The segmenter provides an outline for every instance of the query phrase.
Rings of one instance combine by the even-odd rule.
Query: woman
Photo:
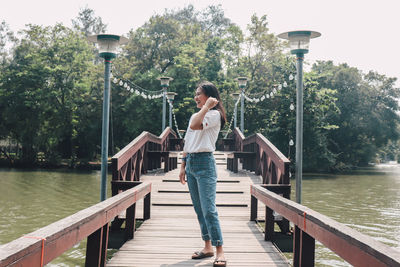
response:
[[[205,243],[204,248],[200,251],[193,254],[191,259],[200,259],[214,256],[212,245],[216,247],[216,256],[213,267],[227,266],[222,246],[223,242],[218,215],[215,202],[217,177],[215,160],[213,154],[220,129],[226,123],[226,117],[217,88],[211,82],[203,82],[197,87],[194,99],[200,111],[191,116],[185,138],[182,163],[179,177],[182,184],[186,184],[185,177],[186,174],[189,189],[193,205],[200,225],[202,237]]]

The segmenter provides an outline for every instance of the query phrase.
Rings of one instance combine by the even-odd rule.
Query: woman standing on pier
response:
[[[187,178],[188,186],[193,204],[200,226],[202,238],[205,242],[205,247],[200,251],[196,252],[192,255],[192,259],[200,259],[214,256],[212,245],[216,247],[216,256],[213,267],[227,266],[222,246],[223,240],[217,211],[215,202],[216,196],[217,173],[215,160],[213,154],[220,129],[224,126],[226,119],[225,111],[222,105],[218,91],[214,84],[208,82],[204,82],[199,84],[196,90],[194,99],[200,111],[191,116],[185,138],[182,163],[179,177],[182,184],[186,184],[185,175]]]

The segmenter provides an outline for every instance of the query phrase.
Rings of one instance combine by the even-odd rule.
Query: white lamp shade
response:
[[[174,100],[175,95],[178,95],[174,92],[167,92],[167,96],[168,100]]]
[[[301,31],[294,31],[282,33],[277,36],[280,38],[289,40],[289,43],[290,49],[293,54],[300,53],[306,53],[309,51],[309,47],[310,39],[315,38],[321,36],[319,32],[303,30]]]
[[[128,42],[128,39],[122,36],[111,34],[99,34],[97,35],[93,35],[88,37],[88,40],[92,42],[97,43],[99,47],[99,53],[101,57],[114,57],[116,56],[119,45],[124,44]]]
[[[169,81],[171,81],[174,79],[170,77],[161,77],[157,79],[161,81],[161,86],[166,87],[164,86],[169,86]]]
[[[237,80],[240,88],[246,87],[247,83],[247,77],[239,77],[234,80]]]
[[[240,93],[232,93],[232,96],[234,100],[238,100],[240,95]]]

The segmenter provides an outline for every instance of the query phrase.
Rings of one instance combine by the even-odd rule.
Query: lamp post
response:
[[[175,95],[177,95],[177,93],[171,92],[167,92],[167,98],[171,104],[170,106],[169,104],[169,126],[172,130],[172,105]]]
[[[162,119],[162,128],[161,132],[164,131],[166,124],[166,97],[167,89],[169,85],[169,82],[173,80],[173,78],[169,77],[159,77],[158,80],[160,80],[162,89],[163,89],[163,102]]]
[[[116,57],[117,53],[117,49],[119,45],[127,43],[128,39],[122,36],[111,34],[100,34],[87,37],[90,42],[97,43],[99,47],[99,56],[103,58],[105,63],[104,82],[103,107],[102,130],[101,162],[101,185],[100,200],[103,201],[107,198],[107,175],[108,153],[109,125],[110,94],[110,82],[111,64],[111,60]]]
[[[241,114],[240,129],[243,134],[244,134],[244,94],[245,88],[247,84],[247,77],[237,77],[239,78],[234,79],[238,81],[239,87],[241,90]]]
[[[234,128],[238,127],[237,126],[237,105],[236,105],[235,106],[234,109]],[[235,102],[236,103],[240,96],[240,93],[232,93],[232,96]]]
[[[303,66],[304,54],[308,53],[309,49],[309,43],[311,38],[315,38],[321,36],[320,32],[310,31],[292,31],[279,34],[278,37],[280,38],[289,40],[289,42],[291,53],[296,55],[297,59],[297,81],[296,86],[297,90],[296,101],[296,168],[295,172],[296,184],[296,202],[301,204],[302,180],[302,168],[303,134]]]

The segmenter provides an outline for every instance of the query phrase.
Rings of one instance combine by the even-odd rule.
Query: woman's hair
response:
[[[215,109],[219,111],[221,116],[221,129],[223,128],[226,122],[226,115],[225,110],[222,103],[219,92],[215,85],[213,83],[205,81],[200,83],[197,88],[201,88],[204,94],[209,97],[213,97],[217,99],[218,100],[218,104],[212,109]]]

